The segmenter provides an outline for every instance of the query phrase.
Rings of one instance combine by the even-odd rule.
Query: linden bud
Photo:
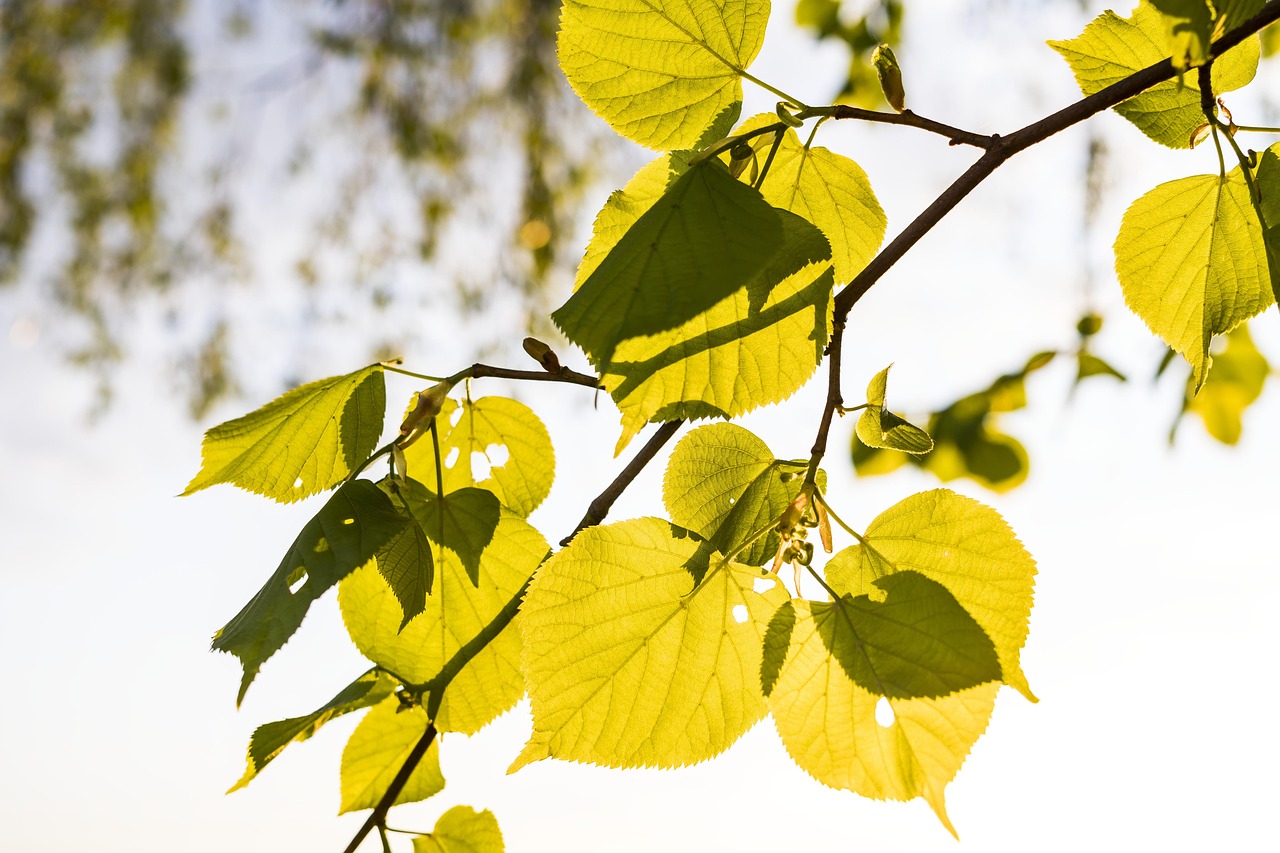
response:
[[[888,45],[882,44],[876,48],[872,58],[872,62],[887,102],[896,112],[903,112],[905,108],[905,93],[900,67],[892,50]]]
[[[416,405],[406,416],[400,427],[400,436],[406,436],[430,421],[439,413],[449,392],[453,386],[448,380],[440,382],[428,389],[419,392]]]
[[[563,369],[558,357],[547,344],[533,337],[526,337],[521,344],[528,355],[540,363],[545,370],[550,373],[560,373]]]

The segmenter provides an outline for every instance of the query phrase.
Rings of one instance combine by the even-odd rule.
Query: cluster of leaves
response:
[[[907,454],[944,479],[967,475],[1004,489],[1026,474],[1025,452],[992,418],[1025,405],[1025,379],[1059,355],[1051,352],[930,416],[927,431],[894,414],[888,406],[888,367],[873,376],[862,405],[841,406],[839,352],[843,322],[836,282],[858,281],[879,249],[887,223],[867,177],[854,161],[813,144],[818,125],[843,113],[782,96],[775,113],[738,122],[743,79],[763,40],[769,9],[762,0],[568,0],[561,21],[558,56],[572,87],[617,133],[663,152],[608,200],[598,216],[571,297],[551,316],[598,370],[594,378],[568,371],[543,343],[526,341],[542,372],[470,367],[437,381],[411,399],[394,439],[379,448],[386,412],[385,363],[307,385],[205,435],[202,466],[186,492],[225,482],[285,502],[334,489],[261,590],[215,635],[213,648],[235,654],[243,665],[240,699],[267,660],[297,631],[312,601],[336,584],[345,627],[372,667],[312,714],[262,725],[253,735],[243,787],[286,747],[340,714],[366,711],[342,755],[342,810],[373,809],[364,831],[385,829],[386,809],[442,791],[436,732],[474,733],[528,694],[534,730],[511,770],[548,757],[619,767],[676,767],[713,758],[768,714],[795,763],[823,783],[879,799],[924,799],[949,829],[944,792],[990,719],[1001,683],[1035,701],[1019,663],[1032,605],[1036,564],[995,510],[942,488],[906,497],[857,531],[833,510],[820,464],[833,412],[857,411],[862,470]],[[1231,171],[1166,185],[1133,205],[1117,240],[1117,270],[1129,304],[1192,365],[1191,394],[1206,386],[1211,340],[1273,301],[1275,149]],[[788,460],[741,426],[717,421],[688,432],[669,456],[663,483],[665,516],[602,524],[596,507],[555,551],[526,518],[548,496],[555,474],[551,438],[533,411],[507,398],[471,398],[470,380],[488,377],[569,382],[605,389],[621,411],[620,451],[651,422],[665,423],[604,496],[615,495],[685,419],[726,420],[792,395],[826,356],[830,355],[833,388],[810,459]],[[1259,50],[1251,37],[1199,76],[1207,93],[1169,81],[1122,105],[1122,114],[1166,145],[1189,141],[1206,119],[1216,140],[1240,129],[1217,118],[1214,95],[1251,77]],[[1105,85],[1172,51],[1177,34],[1167,15],[1144,3],[1128,21],[1107,12],[1076,40],[1054,44],[1075,67],[1086,93]],[[423,850],[471,837],[501,849],[493,820],[454,810],[413,842]],[[1077,379],[1118,373],[1089,350],[1101,320],[1089,315],[1078,324]],[[1246,393],[1258,381],[1241,331],[1220,356]],[[892,104],[902,109],[903,75],[890,51],[880,51],[875,70]],[[375,482],[358,477],[383,456],[390,470]],[[835,551],[833,521],[855,544]],[[795,128],[818,118],[805,143]],[[828,559],[815,563],[814,530]]]

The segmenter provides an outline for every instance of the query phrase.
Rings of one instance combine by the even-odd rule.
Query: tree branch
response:
[[[993,143],[993,137],[959,129],[918,115],[910,110],[905,110],[901,113],[877,111],[858,108],[846,105],[836,105],[831,107],[813,108],[798,114],[801,118],[826,115],[837,120],[848,119],[913,127],[941,135],[948,138],[951,145],[968,145],[984,149],[990,148]]]
[[[345,849],[343,853],[354,853],[360,844],[375,827],[381,828],[385,826],[386,817],[389,810],[435,739],[437,732],[434,722],[430,722],[424,734],[414,746],[407,758],[368,818]]]
[[[835,298],[833,325],[833,342],[837,342],[838,330],[842,329],[852,308],[886,272],[985,179],[1013,156],[1084,120],[1113,107],[1175,76],[1177,72],[1169,59],[1164,59],[1009,135],[990,137],[984,154],[886,246],[871,261]],[[1260,13],[1211,44],[1210,57],[1215,58],[1280,18],[1280,0],[1269,0]],[[830,388],[827,402],[815,442],[809,470],[815,471],[825,450],[834,408],[838,403],[839,365],[833,359]]]
[[[596,377],[576,372],[564,366],[558,372],[550,372],[543,370],[524,370],[498,367],[480,363],[476,363],[450,376],[448,380],[454,383],[470,378],[497,378],[526,381],[560,382],[580,385],[592,388],[600,387]]]

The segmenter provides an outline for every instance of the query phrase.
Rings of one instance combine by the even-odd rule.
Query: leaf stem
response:
[[[1241,125],[1234,125],[1236,131],[1270,133],[1280,133],[1280,127],[1251,126]]]
[[[753,185],[753,188],[759,191],[771,167],[784,135],[784,131],[780,131],[775,134],[773,142],[770,148],[769,152],[756,180]]]
[[[796,107],[802,111],[806,111],[810,109],[805,103],[791,95],[781,90],[776,88],[754,76],[744,70],[739,70],[738,72],[742,78],[751,82],[771,93],[777,96],[786,102]]]
[[[402,375],[434,382],[443,381],[444,377],[428,375],[408,370],[398,366],[399,360],[393,361],[385,361],[379,362],[380,366],[389,371]]]

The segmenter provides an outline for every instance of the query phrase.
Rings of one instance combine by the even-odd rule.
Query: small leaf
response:
[[[491,811],[486,810],[478,812],[469,806],[455,806],[443,814],[437,822],[431,834],[413,837],[413,853],[502,853],[505,849],[503,838],[496,818]]]
[[[368,712],[353,732],[342,754],[340,774],[341,782],[341,803],[339,814],[357,810],[374,808],[385,794],[414,747],[425,734],[429,723],[425,711],[420,707],[404,707],[397,697],[389,697]],[[438,737],[431,745],[392,804],[396,805],[424,800],[443,790],[445,783],[439,764],[439,741]]]
[[[723,555],[737,552],[751,534],[773,524],[800,493],[807,462],[777,460],[764,442],[746,429],[733,424],[719,423],[699,427],[683,437],[672,453],[663,479],[663,499],[674,523],[698,533]],[[773,557],[779,546],[779,535],[771,532],[733,558],[737,562],[758,567]],[[826,487],[825,472],[819,471],[818,488]]]
[[[555,455],[549,434],[536,414],[520,402],[505,397],[489,396],[473,401],[445,401],[436,420],[440,450],[444,464],[443,481],[446,494],[471,485],[496,494],[501,503],[522,516],[527,516],[547,497],[554,481]],[[424,437],[404,450],[409,476],[434,489],[437,481],[434,444]],[[480,476],[475,466],[480,457],[488,467],[488,476]]]
[[[511,769],[548,757],[587,762],[613,767],[682,766],[711,758],[731,745],[766,713],[760,689],[761,645],[770,616],[786,597],[776,584],[761,594],[752,589],[763,570],[723,562],[710,546],[687,531],[659,519],[645,518],[586,529],[542,567],[530,588],[521,611],[525,644],[523,663],[534,719],[534,734]]]
[[[546,540],[520,516],[502,508],[496,526],[479,553],[477,585],[472,580],[453,543],[446,537],[442,547],[437,542],[435,590],[425,603],[424,612],[400,628],[404,616],[396,597],[372,565],[352,574],[340,585],[339,604],[351,639],[364,656],[414,685],[426,685],[460,649],[478,635],[516,594],[548,552]],[[440,730],[472,734],[516,703],[524,690],[519,668],[521,646],[517,619],[465,665],[446,690],[436,723]],[[435,537],[430,523],[422,524],[429,537]],[[463,552],[475,546],[461,544]]]
[[[693,166],[638,218],[568,301],[551,316],[568,338],[581,346],[602,373],[607,372],[620,342],[670,331],[705,311],[746,285],[782,246],[783,230],[776,212],[753,189],[733,179],[720,161],[712,159]]]
[[[393,693],[399,683],[394,678],[372,668],[346,687],[322,707],[308,715],[267,723],[256,728],[249,743],[247,767],[245,773],[227,793],[242,789],[291,743],[303,741],[311,737],[327,722],[337,717],[378,704]]]
[[[378,569],[395,595],[403,611],[402,626],[423,611],[427,595],[431,592],[434,579],[434,563],[429,542],[418,520],[410,514],[400,532],[392,536],[374,555]]]
[[[1141,3],[1127,20],[1107,10],[1088,25],[1079,37],[1069,40],[1047,42],[1068,62],[1084,95],[1092,95],[1144,68],[1167,58],[1173,50],[1165,18],[1149,3]],[[1181,81],[1165,81],[1118,105],[1115,110],[1153,140],[1172,148],[1188,148],[1194,131],[1205,120],[1200,107],[1200,92],[1194,75],[1185,75]],[[1260,41],[1252,36],[1214,61],[1212,71],[1214,94],[1232,91],[1248,84],[1255,75],[1260,54]]]
[[[215,427],[206,432],[202,446],[202,468],[181,494],[188,495],[215,484],[228,483],[288,504],[338,485],[373,452],[382,431],[385,414],[385,391],[382,367],[374,364],[351,374],[320,380],[298,387],[250,414]]]
[[[1213,335],[1228,332],[1245,319],[1261,312],[1273,302],[1266,242],[1243,175],[1237,167],[1225,177],[1203,174],[1162,184],[1135,201],[1125,213],[1115,245],[1116,271],[1128,306],[1159,336],[1192,364],[1195,388],[1201,388],[1209,372],[1209,349]]]
[[[1076,385],[1084,379],[1093,376],[1109,376],[1117,379],[1122,382],[1127,382],[1127,377],[1102,359],[1081,349],[1077,356],[1077,370]]]
[[[577,94],[618,133],[638,143],[661,150],[692,147],[718,115],[742,100],[741,74],[755,58],[763,42],[770,7],[768,0],[608,0],[566,0],[561,16],[558,51],[561,69]]]
[[[872,378],[867,389],[867,403],[856,424],[855,431],[859,440],[869,448],[891,449],[913,454],[925,454],[934,448],[934,442],[928,433],[885,408],[888,374],[891,367],[886,367]]]
[[[396,510],[387,496],[369,481],[358,480],[343,485],[302,530],[273,575],[247,605],[214,635],[212,649],[235,654],[242,662],[244,673],[237,699],[238,706],[264,661],[277,651],[299,627],[311,603],[348,574],[368,562],[383,545],[402,532],[407,522]]]

